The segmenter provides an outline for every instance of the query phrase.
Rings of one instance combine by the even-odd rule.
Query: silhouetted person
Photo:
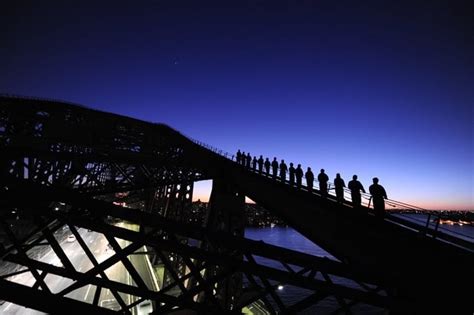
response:
[[[246,156],[245,152],[242,152],[241,161],[241,165],[245,167],[246,163]]]
[[[286,178],[286,173],[288,168],[283,159],[282,158],[280,165],[280,177],[282,182],[285,182]]]
[[[295,169],[292,162],[291,164],[290,162],[289,173],[289,182],[290,186],[294,186],[295,182]]]
[[[239,165],[241,162],[242,154],[240,150],[241,149],[239,149],[236,154],[236,161]]]
[[[357,175],[353,175],[353,180],[349,181],[348,186],[348,187],[351,191],[351,196],[352,202],[354,207],[360,207],[361,203],[361,195],[360,191],[364,192],[365,194],[365,190],[362,185],[357,179]]]
[[[250,168],[251,164],[251,158],[252,160],[250,153],[248,153],[246,158],[246,162],[245,166],[248,168]]]
[[[268,158],[266,158],[264,164],[267,176],[271,175],[270,174],[270,168],[271,164]]]
[[[277,157],[274,157],[274,161],[273,159],[271,166],[272,164],[272,178],[276,180],[277,176],[278,168],[278,162],[276,158]]]
[[[377,177],[373,177],[373,184],[369,187],[369,191],[372,196],[374,210],[377,217],[383,218],[385,211],[385,204],[384,199],[387,199],[387,195],[385,190],[384,187],[378,184],[379,181]]]
[[[261,175],[263,168],[264,160],[262,155],[261,154],[257,162],[258,164],[258,170]]]
[[[336,177],[334,180],[335,190],[336,194],[337,202],[342,203],[344,200],[344,191],[345,183],[343,179],[341,177],[339,173],[338,174],[337,172]]]
[[[319,186],[320,192],[322,196],[326,196],[328,191],[327,183],[329,179],[323,168],[322,170],[321,168],[320,173],[318,176]]]
[[[255,172],[257,165],[257,159],[254,155],[252,162],[252,167]]]
[[[301,187],[302,183],[303,171],[301,167],[301,163],[300,165],[299,163],[295,171],[296,182],[296,186],[299,190]]]
[[[308,167],[306,172],[305,175],[307,186],[309,192],[312,192],[313,188],[314,176],[313,172],[312,172],[310,167]]]

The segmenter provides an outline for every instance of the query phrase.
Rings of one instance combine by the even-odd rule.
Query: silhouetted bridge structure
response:
[[[333,301],[334,312],[350,313],[354,306],[365,304],[394,313],[472,313],[474,302],[471,288],[474,283],[474,247],[472,242],[442,231],[429,221],[423,226],[389,214],[382,220],[373,216],[367,207],[355,210],[350,203],[337,203],[334,196],[321,197],[317,189],[310,193],[257,173],[236,163],[225,154],[184,136],[166,125],[147,122],[57,101],[1,96],[0,101],[0,199],[1,262],[0,299],[50,313],[66,313],[73,309],[79,312],[105,314],[114,312],[135,313],[134,308],[150,302],[156,314],[240,314],[244,309],[259,314],[295,314],[328,299]],[[290,226],[338,259],[328,259],[244,238],[244,213],[245,195],[281,218]],[[192,204],[193,182],[212,178],[213,184],[209,206],[201,224],[188,224]],[[71,254],[65,251],[64,229],[76,236],[75,249],[88,264],[87,268],[78,267]],[[91,248],[95,241],[86,237],[87,233],[107,242],[110,249],[105,257]],[[146,257],[157,286],[152,284],[138,265],[138,257]],[[288,287],[299,290],[299,300],[288,300],[282,294]],[[127,276],[126,280],[112,274],[111,269],[118,265]],[[56,257],[54,264],[44,260],[45,252]],[[76,297],[73,292],[86,290],[85,299]],[[52,278],[67,279],[58,285],[52,286]],[[31,282],[19,281],[26,274],[31,278]]]

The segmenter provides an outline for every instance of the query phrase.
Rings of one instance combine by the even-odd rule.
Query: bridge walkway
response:
[[[424,310],[435,301],[450,301],[446,304],[456,305],[471,310],[474,306],[470,292],[464,289],[470,286],[474,280],[474,242],[442,232],[429,224],[422,226],[405,219],[387,213],[384,219],[376,218],[367,205],[355,210],[350,202],[338,203],[333,195],[323,197],[317,189],[309,193],[306,188],[299,189],[243,166],[232,160],[230,155],[189,140],[188,146],[193,147],[192,161],[199,167],[205,169],[216,177],[225,178],[229,183],[238,187],[239,191],[260,205],[278,215],[292,227],[341,261],[350,265],[358,272],[378,277],[382,283],[395,284],[398,294],[402,295],[408,305],[417,305]]]

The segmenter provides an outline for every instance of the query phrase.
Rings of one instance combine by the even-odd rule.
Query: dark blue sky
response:
[[[392,198],[430,208],[452,208],[473,209],[474,131],[474,26],[472,1],[321,1],[223,1],[217,2],[191,1],[10,1],[1,3],[0,92],[61,99],[150,121],[166,123],[186,134],[230,152],[240,149],[265,156],[282,158],[318,170],[324,167],[332,180],[338,171],[347,181],[356,173],[367,189],[373,176],[378,176]]]

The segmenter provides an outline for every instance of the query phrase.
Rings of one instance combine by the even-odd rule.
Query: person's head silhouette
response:
[[[357,180],[358,176],[357,178],[357,175],[353,175],[353,180]]]
[[[378,184],[379,180],[377,177],[374,177],[373,179],[373,183],[376,184]]]

